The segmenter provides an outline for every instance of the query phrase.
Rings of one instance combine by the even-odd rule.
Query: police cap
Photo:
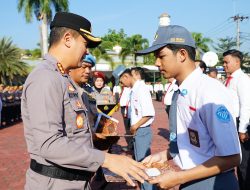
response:
[[[88,42],[88,47],[93,48],[97,46],[101,43],[101,39],[97,37],[94,37],[91,32],[91,25],[90,21],[83,17],[72,13],[64,12],[57,12],[55,16],[52,22],[51,21],[50,29],[52,29],[54,27],[64,27],[72,29],[78,31]]]

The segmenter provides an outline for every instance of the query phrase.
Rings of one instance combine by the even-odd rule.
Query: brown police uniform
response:
[[[76,87],[67,74],[65,74],[60,65],[55,58],[47,54],[44,59],[30,75],[25,82],[22,98],[22,114],[24,125],[24,132],[30,157],[32,161],[26,175],[26,182],[25,189],[30,189],[34,190],[45,189],[89,189],[88,183],[94,172],[104,163],[104,153],[93,148],[92,135],[89,126],[85,107],[77,91]]]

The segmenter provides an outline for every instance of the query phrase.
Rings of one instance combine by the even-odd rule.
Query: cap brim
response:
[[[90,48],[94,48],[98,46],[102,41],[101,38],[95,37],[89,34],[87,34],[83,32],[80,33],[84,36],[82,37],[86,38],[88,41],[88,47]]]
[[[157,44],[159,45],[154,45],[146,49],[136,52],[137,55],[143,55],[151,53],[156,51],[161,48],[166,46],[168,44]]]

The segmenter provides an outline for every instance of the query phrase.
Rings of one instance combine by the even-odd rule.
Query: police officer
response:
[[[93,148],[92,137],[87,116],[86,109],[78,93],[77,88],[68,75],[69,70],[80,66],[82,58],[85,56],[87,47],[93,48],[100,44],[101,39],[93,36],[91,32],[91,23],[85,18],[75,14],[61,12],[56,14],[51,24],[50,42],[49,53],[44,56],[43,60],[29,75],[25,83],[22,98],[22,113],[24,125],[24,132],[31,161],[30,166],[26,174],[26,180],[25,189],[37,190],[51,189],[55,190],[62,189],[90,189],[89,182],[95,171],[101,166],[105,167],[117,174],[125,178],[131,185],[135,185],[130,176],[142,182],[148,178],[143,171],[144,166],[124,156],[108,154]]]
[[[191,190],[191,189],[200,190],[210,190],[214,189],[227,190],[238,190],[238,183],[232,168],[240,164],[240,147],[234,120],[231,114],[233,110],[229,93],[222,84],[208,76],[203,74],[200,68],[195,68],[195,42],[189,32],[183,27],[175,25],[170,25],[165,27],[160,27],[156,33],[154,43],[150,48],[143,50],[137,53],[144,54],[154,52],[156,57],[155,65],[158,66],[164,77],[168,79],[172,77],[177,80],[178,85],[174,93],[170,110],[170,118],[169,122],[170,134],[170,143],[168,149],[157,154],[147,157],[143,162],[149,165],[154,162],[163,162],[173,158],[174,162],[183,170],[174,172],[167,172],[149,181],[153,184],[159,184],[160,188],[168,189],[180,184],[180,189]]]

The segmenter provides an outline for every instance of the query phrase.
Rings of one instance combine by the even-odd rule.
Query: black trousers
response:
[[[240,190],[250,190],[250,140],[246,141],[248,142],[241,143],[240,141],[242,153],[242,161],[238,168],[237,169],[237,173],[239,182]],[[239,125],[239,118],[237,118],[237,128]],[[248,133],[250,136],[250,130],[248,126]]]
[[[121,113],[123,117],[124,124],[126,133],[126,135],[131,135],[130,128],[130,118],[125,117],[125,112],[126,106],[121,106]],[[128,145],[128,146],[132,146],[132,142],[133,138],[131,137],[126,137],[125,139]],[[126,115],[128,114],[127,112]]]

